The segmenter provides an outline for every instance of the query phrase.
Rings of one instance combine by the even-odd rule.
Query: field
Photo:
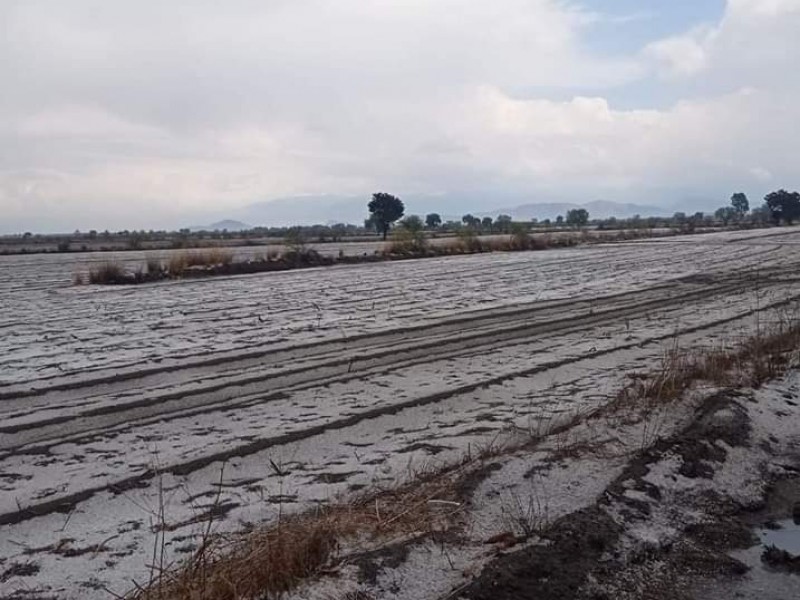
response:
[[[124,594],[151,576],[154,536],[163,531],[164,561],[171,562],[193,552],[210,517],[216,532],[240,531],[369,489],[391,487],[413,479],[416,473],[461,460],[468,453],[502,439],[523,438],[607,403],[633,371],[651,369],[670,347],[730,347],[800,301],[800,231],[785,229],[707,234],[536,252],[500,253],[345,266],[203,280],[174,281],[131,287],[71,286],[72,275],[109,256],[65,254],[0,257],[0,574],[0,597],[91,599]],[[455,582],[443,579],[441,589],[425,587],[430,599],[446,593]],[[142,263],[146,253],[127,252],[118,259]]]

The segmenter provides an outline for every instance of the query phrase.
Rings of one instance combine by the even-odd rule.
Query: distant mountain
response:
[[[406,214],[424,215],[431,212],[439,213],[446,220],[460,220],[462,216],[468,213],[481,217],[507,214],[516,219],[554,219],[572,209],[585,207],[591,218],[669,216],[679,211],[693,213],[698,211],[711,212],[722,204],[713,200],[688,197],[669,206],[668,195],[656,195],[663,206],[659,206],[599,200],[583,203],[565,201],[533,202],[530,195],[517,192],[495,192],[478,190],[465,192],[451,192],[439,194],[399,194],[406,206]],[[256,226],[281,226],[344,223],[361,224],[368,215],[367,206],[370,195],[340,195],[325,194],[287,197],[254,203],[230,215],[235,221],[222,221],[206,228],[226,228],[230,231],[241,229],[246,222]],[[507,208],[495,209],[496,205]]]
[[[721,199],[714,199],[703,197],[697,197],[689,196],[679,201],[674,203],[670,207],[668,214],[671,215],[677,212],[683,212],[690,215],[699,212],[710,214],[720,207],[729,205],[729,200]],[[751,207],[757,205],[751,203]]]
[[[367,215],[366,205],[369,199],[361,196],[313,195],[280,198],[252,204],[241,211],[236,217],[259,226],[283,226],[321,224],[339,222],[359,224],[363,222]]]
[[[668,209],[651,206],[599,200],[582,204],[565,202],[549,203],[535,203],[525,204],[511,208],[479,213],[475,216],[491,216],[495,217],[500,214],[505,214],[520,220],[541,219],[554,219],[558,216],[565,216],[569,210],[582,208],[587,210],[591,218],[597,218],[604,219],[612,217],[621,218],[626,218],[638,215],[643,217],[664,215],[671,214]]]
[[[564,202],[536,203],[524,203],[525,196],[518,194],[493,194],[472,192],[434,195],[401,195],[406,207],[406,213],[423,215],[432,212],[438,212],[443,218],[460,220],[463,215],[469,213],[479,216],[496,216],[500,214],[507,214],[518,219],[553,219],[573,208],[586,208],[592,218],[607,218],[613,216],[623,219],[634,215],[647,216],[668,215],[675,211],[652,206],[621,203],[599,200],[583,204]],[[253,204],[237,214],[238,218],[257,225],[276,226],[299,224],[328,223],[340,222],[360,224],[367,216],[368,197],[361,196],[317,195],[282,198]],[[512,208],[494,209],[490,207],[504,204]],[[519,202],[515,207],[511,202]]]
[[[216,222],[209,225],[189,227],[189,229],[194,232],[207,231],[222,231],[226,230],[231,232],[248,230],[252,228],[252,226],[240,221],[228,219]]]

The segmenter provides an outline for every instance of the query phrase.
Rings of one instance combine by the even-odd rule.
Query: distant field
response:
[[[480,254],[199,280],[182,280],[125,288],[71,286],[71,276],[109,258],[132,264],[169,251],[0,256],[0,565],[34,562],[37,570],[23,580],[32,597],[107,599],[106,587],[121,594],[146,577],[153,541],[151,526],[161,498],[166,498],[167,550],[172,557],[184,556],[198,540],[196,517],[214,503],[222,508],[217,527],[231,531],[276,518],[279,511],[299,511],[370,485],[402,481],[413,466],[451,462],[505,430],[529,427],[532,420],[569,414],[603,401],[629,371],[651,365],[678,336],[682,344],[707,346],[732,341],[752,330],[758,312],[800,300],[795,280],[800,266],[800,232],[791,229],[707,234],[537,252]],[[318,246],[324,252],[371,253],[382,246],[379,242]],[[266,251],[264,247],[236,248],[239,258]],[[16,592],[0,583],[0,597]],[[279,478],[270,461],[286,472]]]

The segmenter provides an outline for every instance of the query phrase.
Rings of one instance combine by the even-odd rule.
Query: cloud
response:
[[[682,36],[668,38],[651,43],[644,50],[644,54],[655,61],[662,74],[669,76],[691,76],[699,73],[709,67],[709,60],[707,47],[711,42],[712,34],[698,32]]]
[[[716,193],[722,188],[764,182],[764,172],[790,187],[797,158],[786,132],[797,122],[800,88],[792,73],[800,54],[798,3],[785,0],[730,0],[720,21],[649,42],[640,52],[610,55],[589,43],[588,33],[606,17],[558,0],[440,0],[325,1],[321,0],[144,1],[132,4],[77,0],[68,4],[43,0],[8,0],[0,6],[4,35],[0,40],[0,158],[0,204],[13,226],[34,227],[47,214],[67,228],[175,226],[205,211],[222,213],[256,200],[292,194],[365,194],[380,188],[403,194],[475,189],[526,190],[533,196],[559,194],[637,198],[650,189],[692,189],[698,193]],[[637,86],[657,89],[666,100],[622,110],[614,100]]]
[[[756,180],[760,182],[768,182],[773,179],[773,177],[770,171],[760,166],[755,166],[757,167],[752,167],[749,171]]]

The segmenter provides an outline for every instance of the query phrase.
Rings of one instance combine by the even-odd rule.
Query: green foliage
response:
[[[742,216],[749,212],[749,201],[747,197],[744,193],[739,192],[733,194],[731,198],[731,206],[734,211],[740,216]]]
[[[289,252],[296,254],[302,254],[305,250],[306,239],[303,230],[299,227],[290,227],[287,231],[284,237],[284,244]]]
[[[510,233],[513,221],[511,216],[503,214],[500,214],[495,221],[495,226],[497,230],[503,233]]]
[[[442,217],[437,213],[431,213],[426,216],[425,222],[426,226],[430,229],[435,229],[440,227],[442,223]]]
[[[739,214],[731,205],[727,207],[722,207],[716,210],[714,215],[716,219],[720,221],[726,226],[732,221],[736,219]]]
[[[589,220],[589,212],[582,208],[572,209],[567,212],[566,221],[567,225],[574,227],[583,227],[587,225]]]
[[[411,215],[400,221],[400,227],[396,229],[393,235],[393,243],[391,249],[392,253],[412,253],[416,254],[424,252],[427,247],[427,239],[424,232],[424,224],[421,218],[416,215]]]
[[[475,217],[471,214],[467,214],[462,217],[462,223],[468,227],[474,229],[476,229],[480,227],[481,222],[480,218]]]
[[[390,194],[382,192],[374,193],[368,205],[368,209],[371,214],[370,221],[382,234],[385,241],[391,225],[403,216],[405,208],[403,202],[398,198]]]
[[[778,224],[783,221],[790,225],[797,219],[800,218],[800,194],[797,192],[790,192],[783,189],[768,194],[765,198],[765,203],[769,210],[774,223]]]
[[[513,247],[520,250],[529,248],[531,244],[531,239],[528,228],[524,223],[512,222],[510,228],[512,235],[512,239]]]

